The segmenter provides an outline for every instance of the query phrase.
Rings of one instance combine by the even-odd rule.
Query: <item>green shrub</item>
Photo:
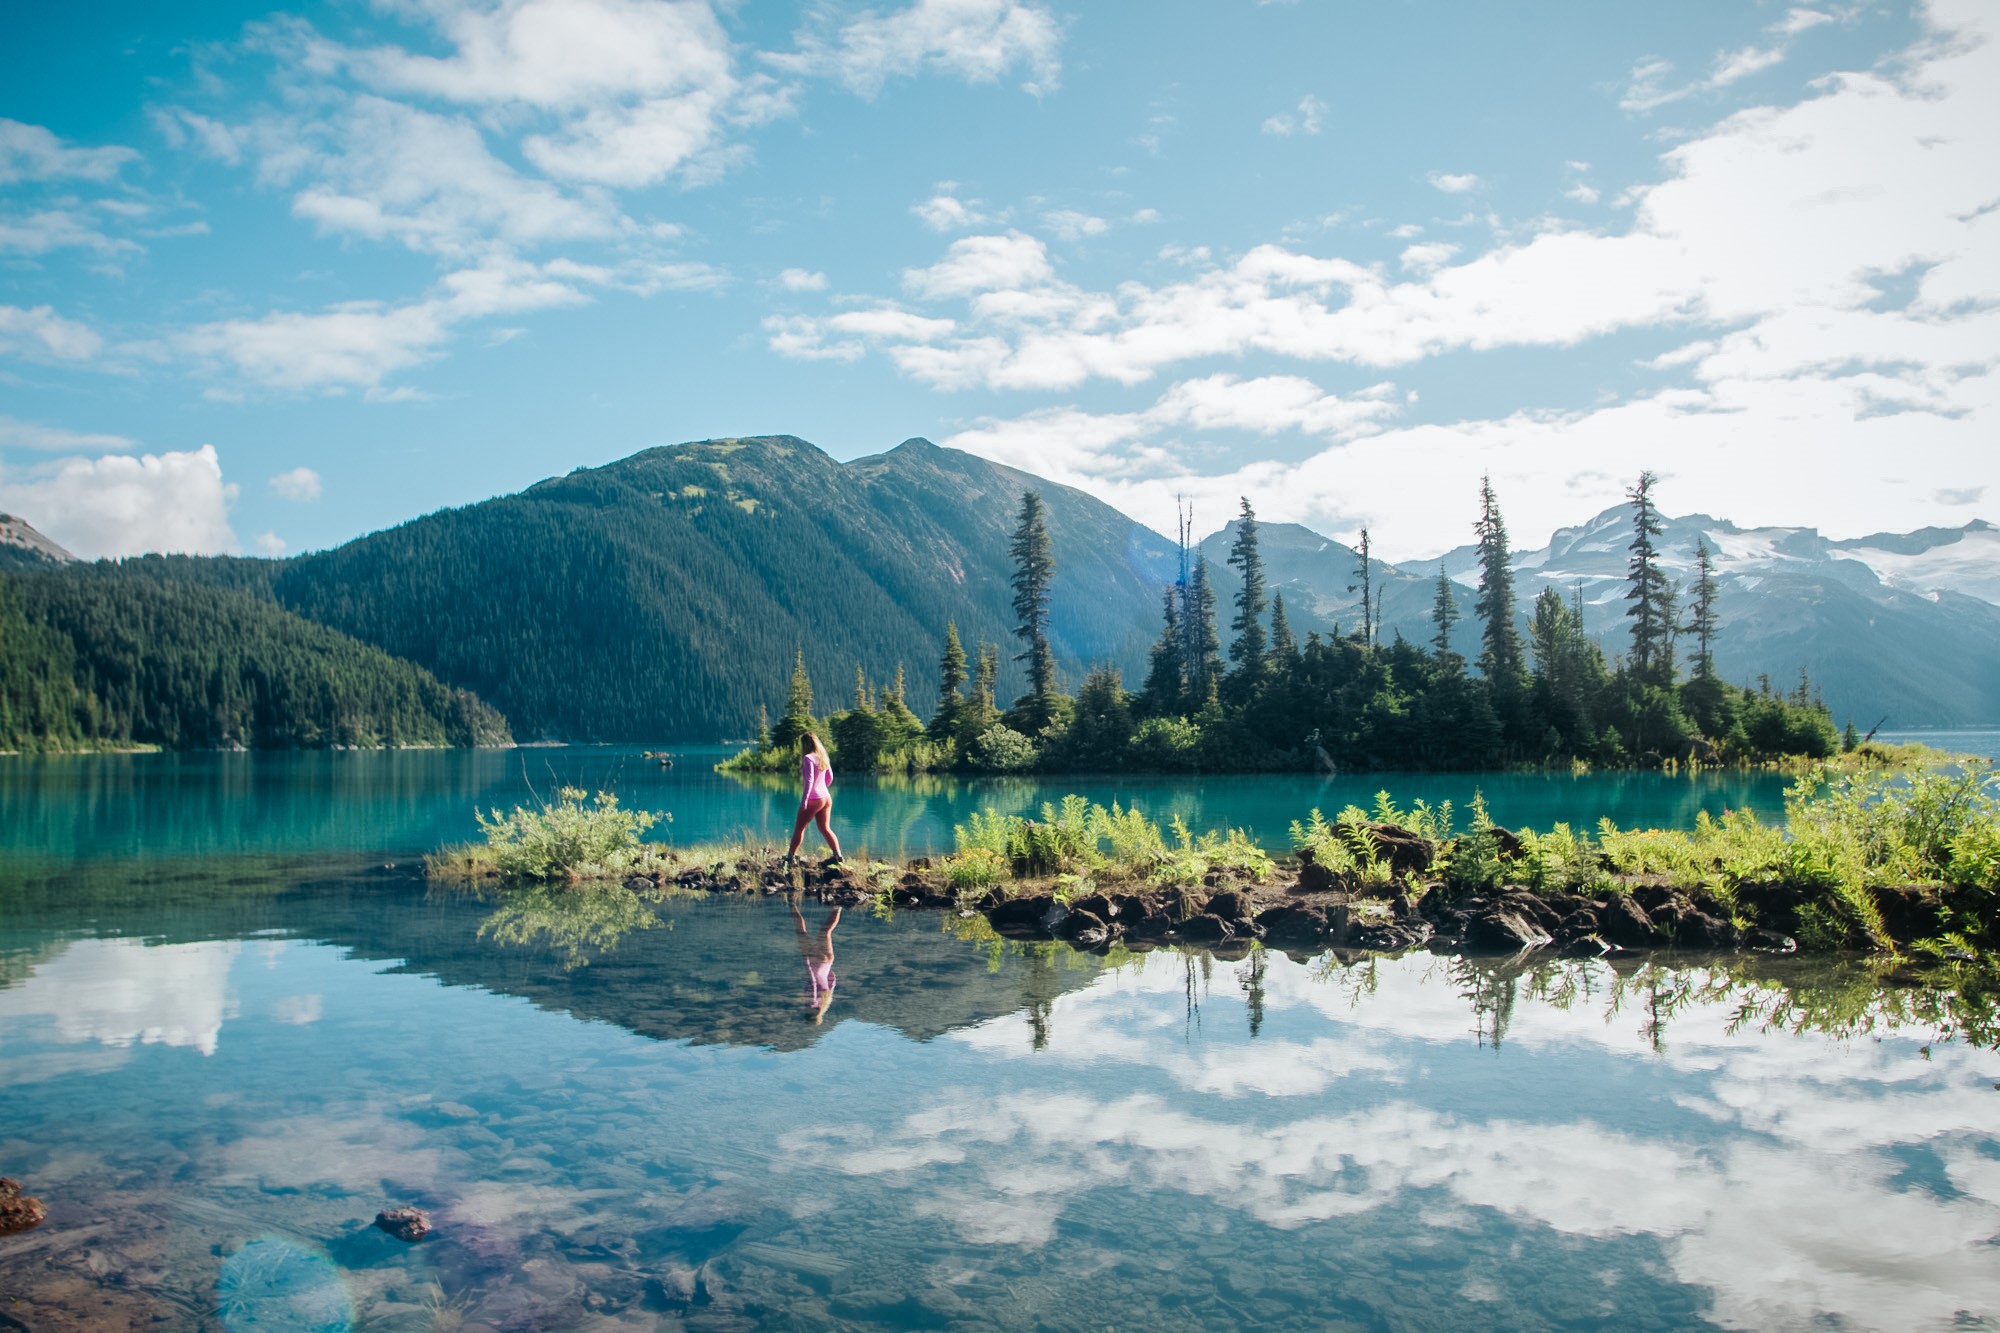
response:
[[[942,866],[947,882],[955,894],[961,896],[971,893],[981,893],[999,884],[1007,877],[1008,869],[1007,863],[1001,855],[982,847],[973,847],[943,859]]]
[[[1034,767],[1038,755],[1035,744],[1027,737],[1003,724],[997,724],[979,735],[971,748],[971,758],[976,767],[988,772],[1022,772]]]
[[[510,814],[475,815],[487,842],[485,850],[501,876],[527,880],[572,880],[615,877],[634,867],[646,851],[641,835],[664,816],[620,809],[616,795],[602,791],[590,797],[580,788],[560,787],[555,801],[535,810],[516,806]]]

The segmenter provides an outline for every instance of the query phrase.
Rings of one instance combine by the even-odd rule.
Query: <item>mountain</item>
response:
[[[75,562],[74,556],[41,534],[24,519],[0,512],[0,569],[17,568],[44,568]]]
[[[285,607],[422,665],[500,707],[521,737],[585,740],[690,737],[748,733],[762,704],[778,711],[795,648],[803,648],[822,713],[850,701],[857,663],[878,687],[906,668],[909,703],[923,713],[932,705],[944,624],[955,617],[963,640],[1003,645],[1002,702],[1026,688],[1013,654],[1009,542],[1023,491],[1042,492],[1057,570],[1049,637],[1072,689],[1087,664],[1108,659],[1136,675],[1158,624],[1159,588],[1176,563],[1169,542],[1087,495],[919,439],[843,465],[795,436],[705,441],[653,449],[481,503],[436,513],[282,565],[270,582],[272,593]]]
[[[44,563],[44,572],[0,571],[0,749],[145,744],[177,748],[305,748],[329,746],[506,744],[510,738],[505,720],[470,693],[445,685],[427,671],[285,610],[252,591],[149,576],[144,565]]]
[[[1300,639],[1310,631],[1359,633],[1362,617],[1358,551],[1297,524],[1258,523],[1258,546],[1269,594],[1284,594],[1288,624]],[[1436,593],[1436,569],[1391,566],[1376,560],[1371,569],[1371,593],[1380,599],[1381,638],[1388,642],[1399,632],[1411,641],[1429,645],[1435,633],[1431,615]],[[1240,521],[1232,520],[1224,529],[1199,542],[1217,591],[1218,619],[1226,650],[1234,598],[1240,594],[1241,579],[1226,558],[1237,537]],[[1471,623],[1472,596],[1458,588],[1454,598],[1464,619],[1453,631],[1453,648],[1468,657],[1477,657],[1477,626]]]
[[[1896,726],[1980,725],[2000,719],[2000,533],[1985,523],[1834,542],[1810,528],[1747,528],[1702,514],[1666,519],[1658,544],[1662,566],[1682,587],[1683,614],[1693,586],[1697,542],[1706,541],[1715,558],[1721,631],[1716,647],[1717,672],[1741,684],[1767,674],[1779,687],[1794,683],[1801,668],[1807,669],[1837,718],[1852,717],[1865,728],[1883,717]],[[1624,593],[1631,525],[1629,508],[1609,508],[1586,523],[1560,530],[1541,548],[1513,552],[1518,602],[1524,615],[1544,586],[1583,600],[1586,629],[1615,657],[1630,645]],[[1450,577],[1469,593],[1479,578],[1476,546],[1449,551],[1442,562]],[[1471,643],[1478,627],[1464,624],[1458,631]]]

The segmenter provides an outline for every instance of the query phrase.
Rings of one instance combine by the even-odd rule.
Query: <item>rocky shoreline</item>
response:
[[[1366,832],[1393,873],[1389,882],[1365,885],[1326,869],[1309,849],[1280,861],[1263,880],[1210,872],[1199,886],[1100,883],[1081,893],[1060,894],[1055,879],[1020,880],[974,893],[955,892],[942,866],[923,856],[897,865],[806,865],[787,869],[776,855],[748,855],[629,877],[627,888],[753,894],[805,891],[834,904],[854,906],[885,900],[896,910],[934,910],[981,916],[999,935],[1058,941],[1086,950],[1187,945],[1240,954],[1254,942],[1305,954],[1330,948],[1392,953],[1423,947],[1439,953],[1505,955],[1546,949],[1570,958],[1615,957],[1655,949],[1748,950],[1777,955],[1800,952],[1800,912],[1820,897],[1806,887],[1779,882],[1738,885],[1733,904],[1705,886],[1675,885],[1662,877],[1620,876],[1605,893],[1539,892],[1520,884],[1503,884],[1484,892],[1455,894],[1429,872],[1438,859],[1438,846],[1395,825],[1376,824]],[[1941,890],[1921,885],[1875,891],[1887,947],[1937,937],[1945,926]],[[1511,834],[1491,831],[1504,844]]]

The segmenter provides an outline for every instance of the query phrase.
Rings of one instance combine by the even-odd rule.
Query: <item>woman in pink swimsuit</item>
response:
[[[832,854],[829,864],[839,864],[842,858],[839,843],[830,827],[832,773],[825,749],[815,733],[805,732],[803,738],[805,744],[801,762],[802,796],[785,861],[787,867],[793,865],[808,823],[815,823]]]

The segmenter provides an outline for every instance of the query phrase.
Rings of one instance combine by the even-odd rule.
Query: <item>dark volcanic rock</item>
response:
[[[1080,943],[1085,935],[1094,935],[1093,943],[1104,941],[1108,936],[1106,922],[1094,912],[1073,907],[1056,926],[1054,933],[1060,938]]]
[[[1378,918],[1352,926],[1347,933],[1347,942],[1355,947],[1380,952],[1398,952],[1427,943],[1431,936],[1431,927],[1426,922],[1404,923]]]
[[[1100,893],[1085,896],[1070,903],[1073,912],[1086,912],[1097,917],[1107,925],[1119,916],[1121,910],[1119,903]]]
[[[1232,923],[1249,919],[1248,901],[1242,894],[1231,891],[1214,895],[1207,904],[1207,913]]]
[[[1690,910],[1681,916],[1675,925],[1674,938],[1676,943],[1689,948],[1721,949],[1734,947],[1738,939],[1738,933],[1731,921],[1696,910]]]
[[[1939,891],[1933,887],[1917,885],[1883,886],[1875,890],[1875,897],[1885,930],[1891,940],[1902,943],[1939,937],[1945,930],[1945,904]]]
[[[28,1230],[41,1224],[47,1217],[47,1206],[37,1198],[22,1195],[20,1183],[10,1178],[0,1178],[0,1235],[12,1234]]]
[[[1596,910],[1586,907],[1573,911],[1561,921],[1552,933],[1558,941],[1570,941],[1597,935],[1601,927]]]
[[[1552,942],[1552,937],[1529,917],[1518,911],[1496,906],[1473,917],[1467,924],[1464,939],[1469,948],[1513,952],[1540,947]]]
[[[1299,905],[1285,905],[1266,910],[1256,918],[1256,923],[1265,930],[1267,938],[1275,942],[1316,943],[1329,940],[1330,934],[1327,916],[1311,907]]]
[[[1042,893],[1004,900],[987,911],[987,917],[990,925],[997,931],[1014,931],[1036,933],[1047,933],[1049,919],[1058,908],[1052,896]]]
[[[1421,875],[1430,869],[1436,858],[1436,847],[1413,831],[1394,824],[1374,823],[1357,830],[1357,836],[1366,841],[1367,846],[1356,846],[1355,851],[1385,860],[1397,876]]]
[[[1149,912],[1135,918],[1127,927],[1127,938],[1140,941],[1158,941],[1166,939],[1173,932],[1175,925],[1174,919],[1163,912]]]
[[[1338,881],[1332,872],[1318,862],[1312,849],[1306,848],[1299,851],[1300,868],[1295,892],[1330,892],[1338,887]]]
[[[421,1240],[431,1232],[433,1223],[425,1211],[412,1205],[379,1212],[374,1221],[374,1225],[401,1240],[414,1243]]]
[[[1798,910],[1807,900],[1807,891],[1796,885],[1779,881],[1746,882],[1738,885],[1735,892],[1737,900],[1747,914],[1762,926],[1774,931],[1793,933],[1798,930]]]
[[[1198,945],[1208,945],[1219,944],[1233,936],[1231,923],[1209,913],[1202,913],[1189,918],[1178,925],[1177,932],[1183,941]]]
[[[1599,916],[1603,936],[1613,944],[1630,948],[1643,948],[1655,943],[1654,924],[1645,910],[1630,895],[1614,894],[1607,901]]]

